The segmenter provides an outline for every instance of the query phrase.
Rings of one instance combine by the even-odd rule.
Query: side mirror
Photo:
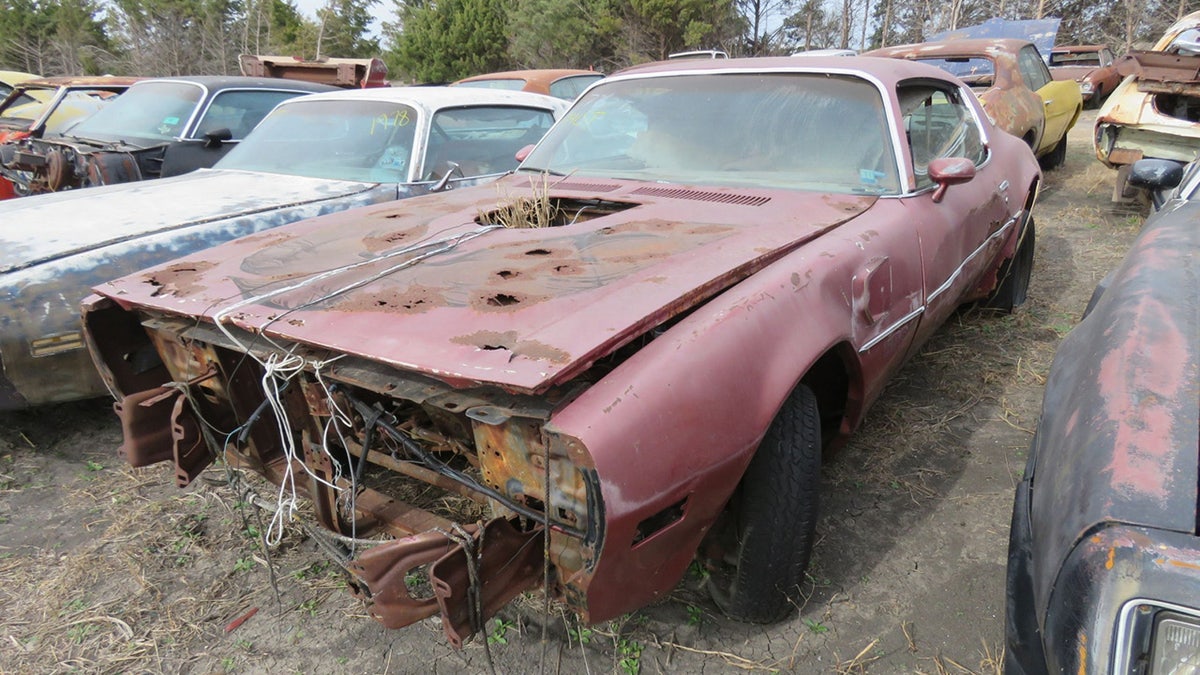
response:
[[[521,148],[517,151],[515,155],[515,159],[519,162],[523,162],[535,147],[535,144],[530,144]]]
[[[465,177],[458,163],[450,161],[445,161],[438,165],[437,169],[435,169],[435,174],[441,174],[441,176],[435,184],[430,188],[430,192],[434,193],[444,191],[448,188],[449,182],[456,172],[460,178]]]
[[[1157,191],[1175,188],[1181,183],[1183,176],[1183,164],[1169,160],[1157,159],[1141,159],[1133,163],[1128,176],[1128,184],[1137,187]]]
[[[933,182],[938,186],[932,196],[932,201],[937,204],[943,199],[947,188],[951,185],[965,183],[973,179],[976,174],[976,167],[969,159],[954,157],[948,158],[937,158],[928,163],[928,173]]]
[[[232,140],[233,136],[230,128],[220,128],[208,132],[203,135],[204,145],[205,148],[215,148],[220,146],[223,142]]]

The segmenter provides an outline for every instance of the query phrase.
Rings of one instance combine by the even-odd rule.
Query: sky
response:
[[[391,0],[382,0],[373,6],[371,12],[375,17],[375,21],[370,27],[371,36],[380,36],[383,21],[392,19],[394,4]],[[292,0],[296,6],[303,15],[310,19],[315,19],[317,10],[325,5],[328,0]]]

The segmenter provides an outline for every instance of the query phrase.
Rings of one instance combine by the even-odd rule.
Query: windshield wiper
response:
[[[565,173],[543,168],[520,166],[515,171],[523,171],[537,173],[542,173],[550,176],[561,177],[567,175]]]

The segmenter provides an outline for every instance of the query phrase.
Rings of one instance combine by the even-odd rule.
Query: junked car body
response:
[[[976,92],[986,110],[1000,128],[1024,140],[1040,159],[1044,168],[1056,168],[1065,160],[1068,131],[1074,126],[1082,109],[1082,98],[1078,87],[1072,82],[1054,81],[1035,46],[1025,40],[976,38],[891,47],[867,52],[866,55],[909,59],[936,66],[960,78]]]
[[[80,336],[78,304],[93,284],[234,238],[320,214],[422,194],[435,187],[452,188],[491,180],[516,167],[515,152],[544,133],[567,105],[556,99],[532,94],[424,87],[341,91],[291,99],[279,105],[248,138],[212,169],[160,180],[41,195],[0,203],[0,293],[5,309],[0,315],[0,410],[105,395]]]
[[[698,554],[711,568],[714,599],[729,616],[767,623],[792,611],[815,534],[821,452],[853,431],[894,370],[962,303],[985,299],[1006,310],[1024,300],[1033,253],[1032,206],[1041,174],[1027,145],[993,126],[966,85],[932,67],[890,59],[783,58],[667,62],[641,66],[594,84],[526,158],[517,173],[488,186],[312,219],[101,285],[85,306],[85,332],[100,371],[115,394],[126,437],[122,452],[135,466],[171,460],[183,486],[219,456],[236,468],[255,470],[316,504],[316,520],[360,548],[330,547],[377,619],[395,628],[441,612],[447,637],[458,645],[514,595],[550,580],[549,592],[591,623],[621,615],[668,593]],[[457,525],[391,490],[397,480],[436,486],[488,508],[487,523]],[[408,574],[428,573],[436,597],[412,597],[404,581]],[[396,539],[362,542],[377,531]]]
[[[565,100],[574,100],[592,83],[603,78],[604,74],[599,72],[575,69],[532,69],[528,70],[506,71],[477,75],[459,80],[449,85],[458,87],[487,88],[530,92],[553,96]]]
[[[1200,12],[1194,12],[1173,25],[1154,46],[1151,51],[1132,51],[1118,62],[1118,69],[1125,78],[1097,114],[1094,133],[1096,155],[1107,167],[1119,169],[1113,194],[1115,201],[1127,197],[1127,179],[1130,165],[1142,158],[1168,159],[1185,163],[1192,161],[1200,150]]]
[[[1079,84],[1084,103],[1097,107],[1107,94],[1115,90],[1122,79],[1115,66],[1112,52],[1106,45],[1077,45],[1054,47],[1050,53],[1049,68],[1054,80],[1073,80]]]
[[[59,135],[73,124],[98,110],[142,78],[104,77],[77,77],[33,78],[19,82],[0,99],[0,165],[10,160],[19,142],[29,138],[52,138]],[[16,188],[9,177],[0,172],[0,200],[17,196]],[[21,176],[18,181],[23,190],[28,181],[28,176]]]
[[[334,90],[332,86],[269,78],[217,77],[191,77],[145,80],[134,85],[121,98],[54,138],[27,138],[3,155],[0,173],[21,186],[25,195],[166,177],[212,166],[253,129],[276,104],[296,96]]]
[[[40,75],[18,71],[12,71],[0,70],[0,97],[6,96],[13,88],[17,84],[27,80],[40,78]]]
[[[1163,190],[1184,179],[1146,223],[1122,264],[1098,286],[1084,318],[1059,345],[1047,381],[1041,418],[1015,498],[1008,562],[1006,674],[1019,675],[1046,673],[1195,673],[1200,655],[1200,533],[1197,529],[1200,427],[1200,162],[1185,172],[1163,160],[1140,160],[1132,174],[1145,188]]]

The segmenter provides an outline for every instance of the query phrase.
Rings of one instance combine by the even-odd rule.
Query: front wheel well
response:
[[[806,386],[815,394],[820,417],[822,445],[827,448],[842,434],[843,426],[849,407],[851,370],[845,359],[845,352],[850,346],[841,344],[831,348],[815,361],[799,383]]]

